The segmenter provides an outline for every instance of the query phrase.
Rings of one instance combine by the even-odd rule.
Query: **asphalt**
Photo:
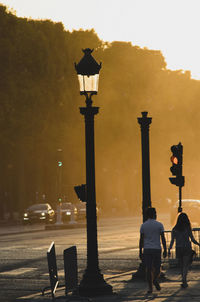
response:
[[[40,224],[26,225],[18,223],[19,224],[11,224],[9,225],[5,223],[1,222],[0,225],[0,236],[5,236],[9,234],[26,233],[34,232],[38,232],[46,230],[66,229],[75,228],[80,228],[86,225],[84,224],[86,223],[77,223],[57,224],[50,224],[44,225],[46,224]]]
[[[147,294],[148,289],[146,280],[137,278],[138,277],[132,278],[136,271],[130,271],[116,275],[104,275],[105,281],[113,287],[113,295],[103,295],[95,297],[83,297],[72,295],[70,292],[66,297],[65,292],[65,287],[58,287],[56,291],[54,300],[62,302],[66,301],[85,302],[83,301],[98,302],[109,302],[148,301],[154,301],[158,302],[169,301],[178,301],[183,302],[185,301],[200,302],[200,261],[194,261],[188,273],[188,288],[184,289],[181,288],[181,281],[178,267],[176,265],[173,267],[169,259],[163,261],[162,270],[163,276],[164,276],[160,282],[161,288],[160,292],[155,289],[152,294]],[[0,235],[12,234],[24,232],[37,231],[45,230],[45,226],[36,225],[35,227],[23,226],[24,225],[14,226],[0,226]],[[46,290],[43,296],[41,292],[35,294],[21,297],[15,301],[52,301],[51,290]],[[73,225],[69,227],[74,227]]]

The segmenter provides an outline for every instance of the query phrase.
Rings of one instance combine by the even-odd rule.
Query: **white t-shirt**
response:
[[[141,226],[140,231],[141,234],[144,234],[144,249],[161,249],[160,236],[161,233],[164,232],[164,228],[162,223],[159,222],[154,219],[148,219],[148,220],[144,222]]]

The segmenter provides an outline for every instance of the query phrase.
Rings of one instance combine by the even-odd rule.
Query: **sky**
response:
[[[199,33],[200,25],[200,19],[199,15],[200,9],[200,0],[0,0],[1,3],[15,10],[17,16],[35,19],[49,19],[58,22],[62,22],[66,30],[72,31],[73,29],[78,30],[81,28],[85,30],[94,28],[100,39],[110,42],[115,41],[130,41],[134,45],[156,50],[161,50],[167,64],[167,68],[174,70],[190,70],[193,78],[200,80],[200,37]]]

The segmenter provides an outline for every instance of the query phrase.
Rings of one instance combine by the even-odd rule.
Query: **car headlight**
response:
[[[41,214],[41,216],[45,217],[43,216],[47,215],[43,212]]]
[[[28,217],[28,213],[24,213],[24,217]]]
[[[66,215],[71,215],[71,213],[72,212],[68,211],[67,210]]]

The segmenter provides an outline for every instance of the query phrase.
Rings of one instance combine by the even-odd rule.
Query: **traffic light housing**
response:
[[[183,147],[181,143],[177,144],[179,145],[173,145],[171,148],[172,155],[170,159],[172,163],[172,165],[170,168],[171,174],[177,177],[173,177],[169,178],[170,182],[175,185],[180,187],[184,186],[184,176],[182,176],[182,172],[183,154]]]
[[[171,166],[170,170],[172,174],[173,175],[178,176],[182,176],[182,161],[183,147],[181,143],[177,144],[179,145],[173,145],[171,148],[172,155],[170,159],[171,159],[172,164],[172,168]]]
[[[184,176],[181,176],[177,177],[170,177],[169,179],[171,183],[172,184],[173,184],[179,187],[183,187],[184,185],[184,180],[185,182]]]
[[[87,201],[86,196],[86,185],[84,184],[78,186],[74,186],[75,193],[76,193],[78,198],[83,202],[86,202]]]

